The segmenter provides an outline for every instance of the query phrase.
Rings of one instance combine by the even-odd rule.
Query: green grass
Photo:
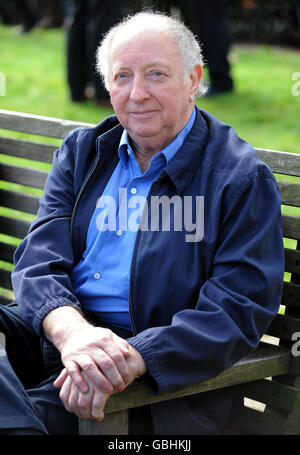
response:
[[[196,103],[236,129],[237,133],[256,147],[271,148],[292,152],[300,152],[300,129],[299,125],[300,97],[292,96],[292,73],[300,71],[299,60],[300,54],[294,50],[262,45],[260,46],[233,46],[231,51],[232,71],[235,83],[235,90],[233,94],[224,95],[209,99],[200,99]],[[92,123],[96,123],[113,112],[108,108],[99,108],[91,101],[80,104],[70,102],[66,79],[66,54],[65,33],[64,29],[34,29],[31,33],[20,36],[14,35],[11,27],[1,25],[0,30],[1,53],[0,58],[0,70],[6,77],[6,96],[0,96],[0,107],[5,109]]]
[[[69,99],[68,87],[66,81],[65,46],[65,34],[63,29],[35,29],[30,33],[19,36],[14,35],[11,27],[1,25],[0,30],[1,53],[0,58],[0,70],[6,77],[6,96],[0,98],[0,108],[17,111],[92,123],[96,123],[112,112],[110,109],[101,109],[90,102],[83,104],[72,103]]]

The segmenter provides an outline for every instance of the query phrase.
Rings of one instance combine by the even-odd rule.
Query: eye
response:
[[[152,70],[150,73],[150,77],[155,80],[161,81],[165,79],[166,75],[165,73],[159,70]]]
[[[124,72],[119,72],[121,73],[117,73],[114,78],[114,80],[119,81],[126,80],[128,77],[128,73]]]

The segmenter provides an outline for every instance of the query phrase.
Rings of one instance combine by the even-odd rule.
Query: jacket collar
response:
[[[209,135],[209,131],[208,126],[199,108],[196,108],[196,118],[192,128],[184,143],[170,162],[163,173],[167,174],[170,178],[175,186],[179,194],[183,192],[193,178],[203,158],[203,153],[207,146]]]
[[[196,172],[203,157],[203,153],[208,143],[209,133],[208,125],[203,116],[200,109],[196,107],[196,118],[193,126],[189,134],[181,147],[170,161],[158,180],[165,178],[166,174],[171,179],[180,195],[189,184]],[[116,116],[111,116],[95,128],[100,135],[97,139],[97,149],[98,153],[105,153],[114,161],[119,159],[118,152],[118,148],[121,136],[123,132],[123,128],[118,121]]]

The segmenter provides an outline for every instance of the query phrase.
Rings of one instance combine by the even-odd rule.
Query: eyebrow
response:
[[[168,63],[157,60],[146,64],[143,68],[145,70],[153,68],[157,68],[157,67],[166,69],[170,71],[173,68]],[[115,66],[113,62],[112,69],[112,73],[118,72],[121,71],[131,70],[131,66],[129,65],[123,64],[119,66]]]

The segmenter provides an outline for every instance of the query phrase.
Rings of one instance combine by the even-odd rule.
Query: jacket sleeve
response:
[[[73,149],[76,133],[72,132],[66,139],[59,150],[54,153],[52,169],[45,184],[44,195],[41,199],[37,219],[31,224],[28,234],[16,250],[14,258],[15,266],[12,276],[12,280],[16,301],[20,306],[22,314],[26,323],[33,328],[36,333],[42,334],[41,323],[48,312],[60,306],[72,305],[79,309],[79,303],[74,293],[69,275],[73,267],[73,253],[69,231],[71,218],[75,200],[73,178]]]
[[[223,206],[223,215],[220,223],[217,243],[209,277],[201,287],[195,309],[182,310],[173,316],[172,323],[168,326],[148,328],[128,340],[142,355],[147,367],[146,381],[154,393],[159,394],[211,378],[228,368],[257,347],[261,337],[277,312],[281,301],[284,260],[281,219],[281,201],[280,194],[273,176],[258,176],[238,188],[232,187],[226,202]]]

